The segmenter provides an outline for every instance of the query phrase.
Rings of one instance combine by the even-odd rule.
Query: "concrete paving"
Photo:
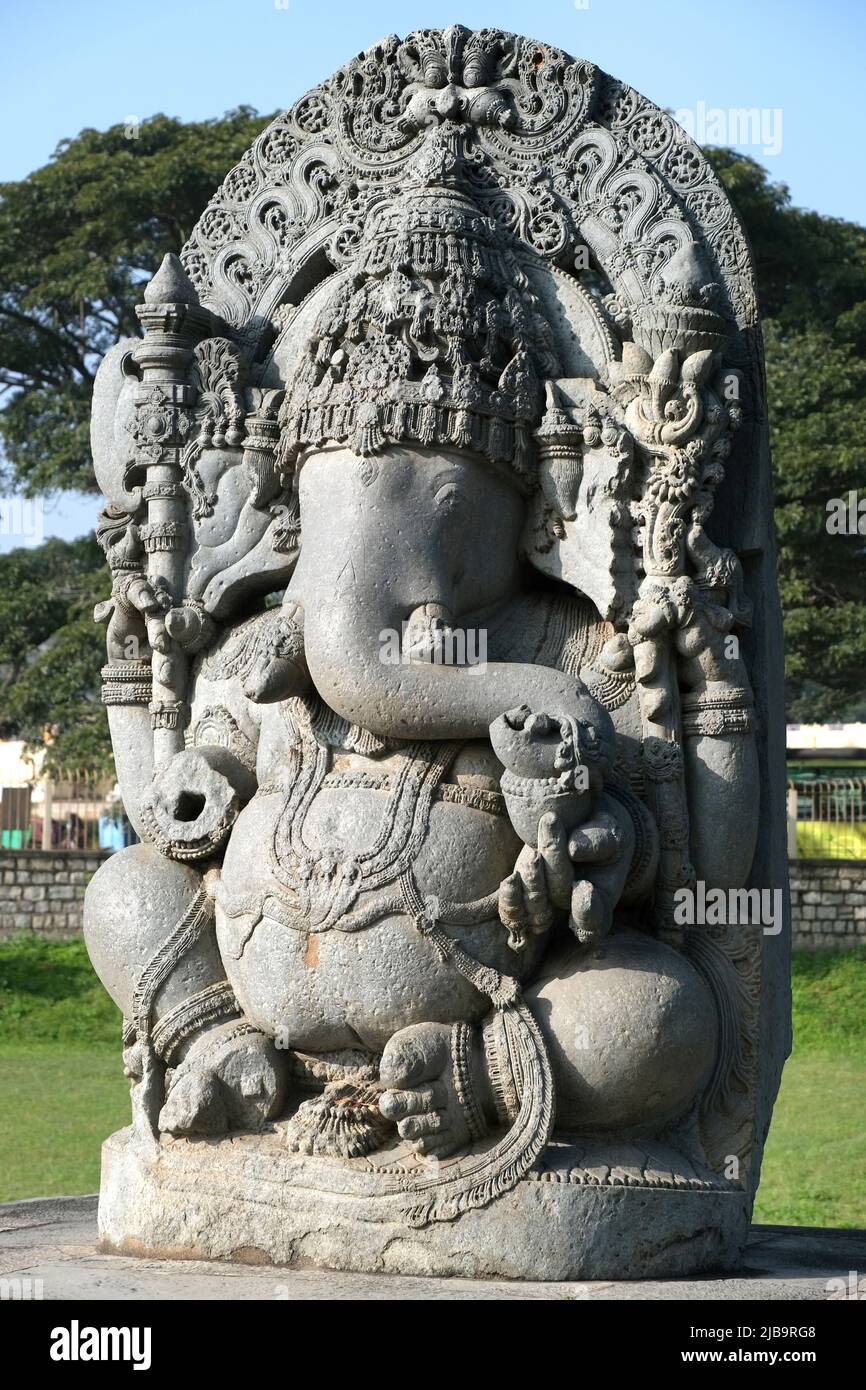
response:
[[[369,1274],[348,1274],[315,1268],[291,1268],[198,1261],[162,1261],[101,1254],[96,1251],[96,1196],[36,1198],[0,1206],[0,1292],[4,1298],[19,1296],[72,1301],[241,1300],[364,1300],[579,1300],[827,1300],[833,1292],[851,1297],[861,1279],[860,1297],[866,1298],[866,1231],[763,1226],[753,1228],[743,1265],[734,1273],[721,1273],[696,1280],[542,1283],[424,1278]]]

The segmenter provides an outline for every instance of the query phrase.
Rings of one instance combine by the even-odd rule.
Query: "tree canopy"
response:
[[[85,131],[60,145],[51,161],[22,181],[0,185],[0,449],[5,488],[32,495],[66,489],[95,492],[89,449],[90,395],[98,361],[115,340],[140,333],[133,306],[167,250],[179,251],[214,190],[269,118],[243,106],[218,119],[186,123],[159,114],[137,125]],[[827,532],[827,502],[866,486],[866,228],[792,206],[787,187],[773,182],[757,162],[729,149],[709,149],[708,155],[743,218],[755,255],[765,334],[781,590],[785,622],[789,716],[800,720],[861,717],[866,713],[866,595],[862,588],[864,537]],[[106,723],[97,698],[104,632],[91,621],[92,604],[107,593],[108,577],[94,540],[55,541],[0,557],[0,733],[42,743],[47,729],[54,761],[99,764],[109,756]]]
[[[764,327],[780,587],[784,618],[788,716],[802,723],[866,718],[866,536],[828,532],[828,503],[858,491],[866,502],[866,227],[791,206],[787,187],[770,182],[764,169],[754,161],[727,149],[707,151],[743,220],[753,248]]]
[[[93,379],[101,357],[117,339],[141,334],[134,307],[167,250],[179,252],[213,192],[268,120],[246,106],[215,120],[187,123],[160,114],[139,124],[84,131],[76,138],[62,142],[51,161],[22,181],[0,185],[0,447],[4,488],[31,496],[63,490],[97,492],[90,456],[89,423]],[[93,622],[93,605],[111,590],[102,553],[92,537],[69,543],[57,540],[0,556],[0,737],[23,737],[32,745],[46,745],[52,765],[100,768],[111,761],[107,721],[98,696],[106,630]]]
[[[116,340],[141,333],[133,307],[167,251],[179,252],[210,197],[267,120],[243,106],[214,121],[186,123],[160,115],[134,125],[117,125],[104,132],[88,129],[61,144],[50,162],[22,181],[0,185],[0,404],[0,437],[9,481],[29,494],[63,488],[95,491],[89,448],[90,396],[98,361]]]
[[[53,768],[74,766],[93,772],[110,764],[107,718],[99,697],[101,667],[105,659],[105,629],[93,622],[93,606],[110,592],[110,577],[95,538],[87,537],[72,542],[50,539],[38,547],[17,549],[0,556],[0,737],[24,738],[33,747],[47,745],[48,764]]]

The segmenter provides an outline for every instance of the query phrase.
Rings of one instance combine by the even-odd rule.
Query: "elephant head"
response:
[[[529,259],[472,200],[458,146],[446,132],[429,139],[403,194],[373,216],[351,267],[322,284],[287,327],[288,349],[274,352],[272,381],[281,380],[287,392],[280,413],[280,468],[294,479],[301,554],[286,597],[304,611],[306,657],[313,684],[336,713],[382,737],[476,738],[503,712],[527,701],[553,715],[595,718],[609,737],[608,718],[575,680],[549,667],[504,661],[443,663],[431,658],[456,633],[492,628],[527,584],[527,561],[549,577],[579,585],[607,618],[624,605],[618,590],[616,535],[626,535],[629,450],[612,401],[592,377],[592,360],[577,343],[569,308],[578,302],[597,355],[601,332],[575,287]],[[564,379],[562,365],[585,374]],[[392,634],[401,634],[398,661]]]

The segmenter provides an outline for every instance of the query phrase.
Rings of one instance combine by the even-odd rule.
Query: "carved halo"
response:
[[[541,42],[492,29],[473,34],[455,26],[386,39],[352,60],[277,119],[260,135],[206,209],[183,252],[184,264],[204,304],[222,316],[250,347],[257,347],[285,294],[297,304],[331,263],[344,264],[375,204],[400,185],[406,166],[432,124],[458,120],[470,130],[480,194],[491,213],[537,253],[565,268],[573,267],[575,248],[585,244],[625,307],[670,296],[664,269],[685,246],[708,247],[708,279],[721,285],[721,309],[743,329],[755,324],[757,311],[746,239],[725,193],[701,151],[668,114],[594,66]]]

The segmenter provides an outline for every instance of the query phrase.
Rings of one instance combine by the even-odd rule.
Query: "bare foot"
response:
[[[168,1073],[166,1099],[159,1116],[159,1131],[180,1135],[197,1133],[218,1134],[233,1130],[256,1130],[280,1111],[285,1095],[286,1058],[266,1035],[233,1020],[219,1025],[198,1038],[178,1067]]]
[[[427,1023],[408,1027],[395,1034],[385,1047],[380,1065],[380,1080],[385,1089],[379,1100],[380,1113],[396,1123],[401,1138],[410,1142],[419,1154],[446,1157],[485,1134],[492,1103],[480,1051],[478,1031],[462,1025]],[[461,1050],[455,1067],[455,1045]]]

